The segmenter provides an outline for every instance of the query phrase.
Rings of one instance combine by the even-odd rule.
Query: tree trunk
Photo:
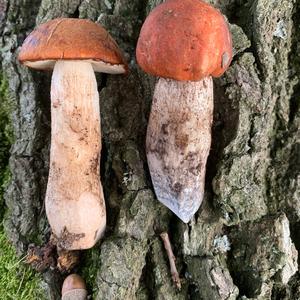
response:
[[[100,23],[110,32],[126,55],[131,68],[128,76],[101,75],[97,78],[100,97],[103,143],[101,159],[101,175],[107,207],[108,227],[104,238],[94,249],[83,253],[80,267],[76,271],[88,280],[89,293],[96,299],[236,299],[245,295],[244,299],[300,299],[300,287],[296,248],[300,249],[300,213],[299,190],[300,146],[299,142],[300,114],[299,106],[300,88],[299,29],[300,0],[209,0],[228,17],[234,43],[234,59],[230,68],[222,78],[214,80],[215,92],[212,146],[207,167],[205,199],[199,211],[189,224],[184,224],[155,199],[146,161],[145,150],[146,128],[156,79],[143,73],[136,64],[135,48],[140,28],[149,11],[162,1],[158,0],[23,0],[0,0],[0,18],[2,69],[9,82],[10,91],[17,107],[13,116],[15,142],[11,150],[10,165],[12,180],[6,194],[7,213],[5,223],[6,230],[19,253],[26,253],[29,243],[44,244],[49,239],[50,231],[45,215],[44,203],[49,165],[50,127],[50,74],[29,70],[18,63],[16,57],[24,39],[36,25],[57,17],[72,17],[87,18]],[[177,292],[172,280],[166,254],[159,236],[162,231],[169,231],[182,282],[182,290]],[[62,277],[58,271],[48,270],[44,275],[49,299],[59,299],[59,290]]]

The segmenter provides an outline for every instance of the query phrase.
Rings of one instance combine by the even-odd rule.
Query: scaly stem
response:
[[[106,219],[105,205],[99,172],[101,141],[99,98],[95,76],[92,66],[88,62],[72,61],[58,61],[55,65],[52,78],[51,91],[51,109],[52,123],[50,167],[46,198],[46,213],[53,232],[57,239],[59,247],[70,250],[91,248],[100,237],[105,229]]]
[[[175,213],[182,221],[187,222],[190,220],[198,209],[203,199],[205,180],[206,163],[211,144],[211,127],[213,116],[213,83],[211,77],[209,77],[197,82],[183,82],[167,79],[159,79],[155,89],[150,117],[148,126],[146,147],[148,163],[155,192],[158,199],[160,201]]]

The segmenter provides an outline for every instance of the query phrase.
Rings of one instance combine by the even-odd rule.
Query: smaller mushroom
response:
[[[203,199],[207,158],[209,154],[211,143],[211,127],[213,116],[213,84],[212,77],[219,77],[224,73],[230,64],[232,57],[232,44],[231,37],[226,20],[219,11],[203,1],[187,0],[168,0],[155,8],[146,19],[142,27],[138,41],[136,54],[139,65],[147,73],[160,77],[155,88],[147,132],[146,147],[148,163],[154,188],[157,198],[177,215],[183,222],[188,222],[199,208]]]
[[[24,42],[19,55],[20,62],[29,67],[40,70],[53,70],[51,86],[51,135],[50,168],[45,202],[47,217],[57,242],[57,247],[68,250],[77,250],[91,248],[99,239],[105,230],[106,222],[105,204],[102,187],[99,176],[100,162],[101,138],[99,96],[94,72],[101,72],[113,74],[126,73],[127,65],[116,43],[104,28],[88,20],[63,18],[49,21],[41,25],[30,34]]]
[[[83,299],[81,300],[87,299],[87,292],[86,285],[84,281],[79,275],[75,274],[71,274],[64,280],[62,288],[62,300]]]

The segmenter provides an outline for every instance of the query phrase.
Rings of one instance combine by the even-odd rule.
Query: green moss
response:
[[[8,86],[7,81],[3,79],[2,75],[0,73],[0,221],[2,221],[4,213],[4,202],[3,197],[4,191],[6,186],[9,181],[10,175],[8,168],[9,150],[13,141],[13,132],[10,118],[12,110],[12,102],[9,96],[8,91]]]
[[[24,265],[23,260],[18,258],[12,245],[8,241],[3,231],[3,227],[1,225],[0,230],[0,272],[1,276],[0,281],[0,299],[18,299],[20,300],[45,299],[45,296],[41,293],[40,280],[39,276],[32,270],[28,267]]]
[[[11,122],[11,118],[10,116],[12,112],[13,106],[12,100],[9,96],[8,87],[8,83],[6,79],[5,80],[1,74],[0,75],[0,100],[1,98],[0,107],[0,123],[1,133],[0,131],[1,137],[1,147],[10,147],[13,141],[13,131]],[[5,153],[1,152],[2,156]]]
[[[11,115],[13,107],[13,102],[9,95],[7,82],[0,73],[0,275],[0,299],[17,299],[19,300],[46,299],[41,293],[40,283],[41,281],[37,274],[23,263],[24,258],[22,259],[17,257],[14,247],[9,242],[4,231],[2,223],[5,211],[4,196],[5,189],[10,180],[10,174],[8,166],[10,148],[13,142],[13,132],[12,128]]]
[[[86,251],[83,258],[82,268],[79,273],[83,277],[86,282],[87,287],[89,291],[92,295],[96,295],[97,291],[96,278],[97,280],[97,273],[100,267],[99,262],[99,249],[97,248],[93,248],[91,249]]]

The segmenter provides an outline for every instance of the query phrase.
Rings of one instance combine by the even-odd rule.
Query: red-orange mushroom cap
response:
[[[197,81],[203,78],[211,75],[217,77],[221,76],[226,70],[230,64],[232,59],[232,44],[231,35],[226,20],[219,11],[210,5],[202,1],[196,0],[168,0],[155,8],[146,19],[141,30],[137,46],[136,54],[138,63],[144,71],[155,76],[173,79],[183,81]]]
[[[79,275],[75,274],[70,274],[72,275],[67,276],[63,283],[62,290],[62,295],[63,295],[73,290],[80,289],[86,289],[86,285],[84,281]]]
[[[58,18],[42,24],[33,31],[25,40],[21,48],[18,59],[22,63],[29,67],[42,70],[49,69],[53,69],[54,65],[57,60],[85,60],[91,62],[94,71],[97,71],[118,74],[127,72],[127,64],[116,42],[103,27],[89,20],[84,19],[64,18]]]

